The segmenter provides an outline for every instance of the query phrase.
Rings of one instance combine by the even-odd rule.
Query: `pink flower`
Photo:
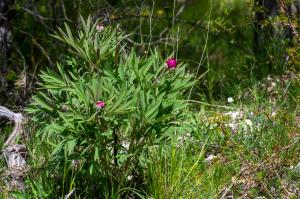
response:
[[[96,104],[96,108],[101,109],[105,107],[105,102],[101,101],[97,101]]]
[[[104,27],[102,24],[98,24],[96,27],[96,29],[99,33],[100,32],[104,31],[105,28]]]
[[[177,62],[175,58],[171,58],[166,61],[166,62],[168,69],[175,69],[177,66]]]

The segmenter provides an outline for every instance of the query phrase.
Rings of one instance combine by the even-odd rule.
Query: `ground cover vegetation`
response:
[[[65,0],[41,1],[0,1],[1,18],[0,23],[1,63],[1,105],[23,113],[26,119],[24,134],[16,141],[27,146],[27,164],[23,179],[26,188],[20,190],[8,185],[9,177],[6,171],[5,157],[1,157],[0,194],[2,198],[160,198],[300,198],[300,152],[299,137],[300,117],[299,113],[300,89],[298,24],[300,12],[300,2],[291,0],[265,1],[220,0],[116,1],[112,0],[70,1]],[[5,142],[12,130],[11,122],[1,121],[1,143]]]

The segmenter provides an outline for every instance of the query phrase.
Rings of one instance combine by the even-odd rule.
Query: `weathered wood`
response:
[[[9,179],[7,186],[8,186],[9,190],[13,190],[24,191],[25,189],[25,185],[23,179],[26,173],[27,168],[26,159],[27,153],[26,146],[22,144],[16,144],[16,138],[21,135],[22,135],[23,131],[22,126],[24,119],[21,113],[15,113],[8,109],[0,105],[0,117],[4,117],[10,120],[14,121],[15,125],[13,131],[5,142],[3,146],[2,152],[4,156],[7,165],[7,169],[6,174]]]

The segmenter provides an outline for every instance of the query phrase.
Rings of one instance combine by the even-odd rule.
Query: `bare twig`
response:
[[[73,193],[74,193],[75,189],[74,187],[67,195],[65,195],[64,199],[66,199],[70,198]]]
[[[145,20],[149,19],[149,16],[147,15],[140,15],[130,14],[126,14],[124,15],[118,16],[110,19],[113,21],[116,21],[137,19],[137,20],[141,18],[145,19]],[[176,18],[175,21],[180,23],[195,26],[197,26],[203,29],[207,29],[207,28],[206,24],[202,23],[199,21],[194,21],[182,19]],[[169,17],[156,16],[154,15],[153,14],[152,19],[160,21],[163,20],[169,21],[173,19]]]
[[[64,18],[53,18],[45,17],[41,15],[37,12],[35,12],[25,7],[21,7],[22,10],[29,14],[30,14],[35,17],[39,19],[39,20],[52,21],[56,21],[54,20],[61,21],[66,21],[71,22],[71,20],[66,17]]]
[[[231,109],[236,109],[233,107],[225,106],[221,105],[211,104],[199,101],[193,100],[185,100],[190,103],[194,103],[201,104],[207,106],[219,108],[229,109],[233,110]]]

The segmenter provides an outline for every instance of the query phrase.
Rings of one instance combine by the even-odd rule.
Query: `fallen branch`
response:
[[[8,109],[0,105],[0,117],[4,117],[10,120],[14,121],[15,125],[13,131],[5,142],[3,146],[2,152],[4,156],[7,166],[7,170],[5,173],[8,178],[9,178],[7,186],[8,186],[9,190],[21,191],[25,191],[25,186],[23,180],[26,170],[27,166],[26,161],[26,157],[27,153],[26,146],[22,144],[16,144],[16,138],[23,133],[22,124],[24,119],[21,113],[15,113]]]

